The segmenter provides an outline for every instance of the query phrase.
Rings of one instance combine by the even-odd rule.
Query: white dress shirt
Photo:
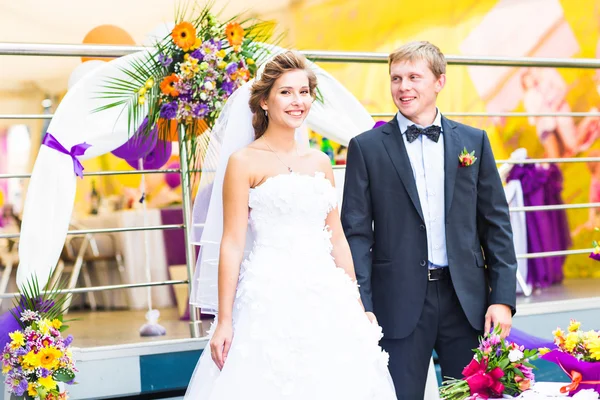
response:
[[[417,189],[426,229],[429,262],[439,266],[447,266],[448,262],[446,246],[444,184],[445,179],[444,158],[444,137],[442,133],[437,143],[421,134],[414,142],[409,143],[405,134],[408,126],[415,124],[398,112],[397,119],[405,143]],[[441,127],[441,113],[436,109],[437,113],[433,125]],[[418,125],[421,128],[427,128]]]
[[[510,212],[510,220],[513,234],[513,238],[516,254],[526,254],[528,250],[527,247],[527,229],[525,212],[521,211],[515,212]],[[524,206],[524,200],[522,186],[520,180],[512,180],[504,186],[505,194],[509,208]],[[517,293],[529,292],[530,288],[524,288],[520,286],[519,278],[525,286],[526,285],[528,270],[528,259],[519,258],[517,261],[518,268],[517,273],[519,274],[517,284]]]

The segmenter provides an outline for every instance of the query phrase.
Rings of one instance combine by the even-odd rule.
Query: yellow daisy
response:
[[[571,320],[568,329],[569,332],[574,332],[578,331],[581,325],[581,323],[575,320]]]
[[[59,360],[62,355],[62,352],[54,347],[48,347],[42,349],[38,354],[40,361],[40,365],[48,370],[52,370],[56,368],[59,364]]]
[[[23,333],[19,331],[16,331],[8,334],[11,339],[11,348],[16,349],[22,346],[24,346],[25,342],[25,339]]]
[[[28,395],[32,397],[34,397],[38,395],[37,389],[37,385],[33,383],[29,383],[28,388]]]
[[[57,383],[56,382],[52,377],[53,376],[49,376],[45,378],[40,378],[38,379],[38,383],[44,387],[45,389],[50,390],[54,389],[57,387]]]
[[[38,355],[33,351],[28,352],[23,358],[23,362],[25,365],[25,367],[28,366],[32,368],[36,368],[40,366],[40,359]]]
[[[571,332],[567,335],[565,343],[565,348],[567,351],[572,352],[578,344],[579,342],[579,335],[575,332]]]

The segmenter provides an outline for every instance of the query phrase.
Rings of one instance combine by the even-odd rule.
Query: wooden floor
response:
[[[565,280],[562,284],[553,286],[543,289],[534,290],[534,293],[529,297],[519,296],[517,304],[533,304],[551,301],[559,301],[591,298],[600,297],[600,279],[590,279],[575,279]]]
[[[159,322],[167,331],[166,336],[154,337],[140,337],[139,330],[145,322],[145,310],[139,311],[100,311],[94,312],[78,311],[69,313],[65,319],[79,319],[69,323],[68,333],[72,334],[75,338],[74,346],[86,348],[90,347],[149,342],[164,340],[190,338],[189,321],[181,321],[175,308],[170,309],[161,309],[161,318]],[[600,279],[579,279],[577,280],[568,280],[561,284],[534,293],[529,297],[519,296],[517,303],[520,315],[527,314],[543,314],[561,308],[567,310],[571,307],[576,308],[588,307],[593,308],[600,304]],[[210,326],[211,320],[204,320],[201,325],[203,337]]]
[[[141,337],[139,333],[140,328],[146,323],[145,316],[146,310],[136,311],[81,311],[71,312],[65,316],[66,320],[76,319],[66,323],[70,326],[66,333],[73,335],[75,339],[73,346],[83,348],[155,341],[190,338],[189,321],[180,321],[176,308],[160,309],[161,317],[158,323],[166,329],[166,335],[155,337]],[[205,319],[202,323],[202,335],[203,337],[210,326],[211,321]]]

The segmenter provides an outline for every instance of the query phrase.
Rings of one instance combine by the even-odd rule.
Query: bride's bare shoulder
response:
[[[247,171],[251,170],[253,166],[260,164],[264,154],[264,150],[257,146],[253,143],[243,148],[238,150],[231,154],[230,158],[228,163],[230,168],[241,169]]]
[[[306,155],[312,166],[317,170],[323,172],[327,172],[331,167],[331,162],[329,156],[325,153],[318,149],[311,148],[307,150]]]

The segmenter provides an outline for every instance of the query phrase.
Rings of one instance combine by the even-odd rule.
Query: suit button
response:
[[[421,231],[424,231],[426,229],[425,225],[420,225],[420,227],[419,227]]]
[[[427,263],[426,260],[421,260],[420,264],[422,267],[426,266]]]

